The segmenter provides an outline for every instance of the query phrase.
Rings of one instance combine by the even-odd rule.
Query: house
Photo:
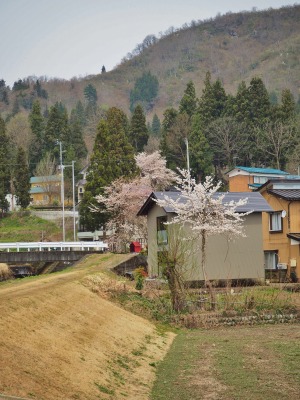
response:
[[[246,198],[248,199],[247,204],[238,208],[237,212],[253,212],[245,217],[244,230],[246,237],[240,237],[232,241],[228,241],[228,236],[222,235],[210,236],[207,240],[207,266],[208,278],[214,280],[225,280],[229,279],[233,280],[250,279],[259,281],[264,280],[264,260],[262,230],[262,212],[273,212],[273,210],[259,192],[252,192],[248,193],[226,193],[223,202],[236,201]],[[153,199],[164,199],[164,192],[154,192],[148,198],[138,213],[141,216],[147,216],[148,236],[148,271],[151,276],[161,276],[160,253],[168,249],[168,244],[170,241],[164,222],[171,220],[174,215],[174,211],[171,207],[161,208]],[[184,279],[188,281],[200,281],[204,279],[202,272],[200,269],[201,251],[198,249],[187,262]],[[166,192],[167,195],[175,200],[180,196],[180,192]]]
[[[61,175],[51,175],[49,176],[36,176],[30,178],[30,182],[31,186],[30,191],[31,205],[51,205],[60,204],[61,200]]]
[[[229,192],[250,192],[258,188],[270,179],[277,178],[283,178],[290,173],[276,169],[266,168],[259,168],[249,167],[237,166],[231,170],[227,172],[229,179]]]
[[[281,279],[287,274],[294,281],[300,281],[300,176],[289,176],[284,179],[271,179],[258,189],[258,190],[274,211],[271,213],[263,215],[263,245],[265,257],[265,265],[267,277]]]
[[[85,190],[86,180],[87,173],[88,171],[89,165],[86,165],[80,172],[81,176],[82,174],[82,179],[79,180],[76,185],[77,186],[78,202],[79,202],[83,199],[83,195]]]

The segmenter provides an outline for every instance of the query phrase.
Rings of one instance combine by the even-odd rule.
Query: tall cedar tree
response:
[[[202,182],[206,175],[210,175],[213,171],[212,165],[213,155],[210,145],[201,127],[200,114],[195,114],[192,119],[192,123],[191,132],[189,139],[190,159],[190,165],[193,177],[196,177],[196,183]]]
[[[31,113],[29,114],[29,118],[31,130],[33,134],[31,142],[29,148],[29,166],[31,174],[35,170],[36,166],[40,161],[45,153],[44,148],[44,142],[45,126],[44,119],[41,113],[41,109],[40,104],[38,100],[33,103],[33,107]]]
[[[249,96],[249,102],[248,104],[250,113],[249,114],[251,124],[257,127],[260,127],[267,123],[270,117],[271,110],[271,106],[268,93],[266,88],[261,78],[257,77],[251,78],[250,84],[248,88]]]
[[[177,168],[176,167],[176,162],[174,166],[174,162],[171,150],[169,147],[168,142],[168,137],[171,129],[175,123],[178,113],[176,109],[172,108],[167,108],[163,114],[164,118],[162,124],[162,137],[160,145],[160,150],[163,156],[166,158],[167,162],[167,167],[171,169]]]
[[[152,121],[151,127],[151,131],[154,136],[159,137],[160,137],[161,133],[161,124],[160,120],[157,115],[158,114],[154,114]]]
[[[180,102],[179,109],[179,113],[185,113],[191,118],[194,114],[196,110],[197,106],[197,101],[194,83],[191,80],[187,85],[183,96]]]
[[[6,129],[4,120],[0,117],[0,207],[2,214],[8,210],[9,205],[6,199],[6,195],[10,193],[10,170],[8,153],[9,149],[8,139],[6,135]]]
[[[128,123],[126,115],[119,109],[113,107],[108,110],[105,118],[101,120],[98,126],[95,142],[87,177],[87,181],[82,202],[80,204],[80,221],[81,229],[86,230],[92,230],[99,229],[107,220],[107,215],[100,212],[94,213],[89,208],[96,205],[95,195],[103,194],[105,187],[118,178],[123,176],[129,179],[137,174],[137,169],[134,157],[134,151],[127,138]]]
[[[131,120],[129,136],[129,140],[131,144],[137,153],[142,152],[144,148],[147,144],[149,136],[149,133],[146,124],[146,120],[143,109],[141,105],[137,105],[134,110]]]
[[[22,209],[26,209],[30,203],[30,174],[25,152],[20,146],[19,146],[16,161],[16,165],[14,170],[14,174],[13,181],[15,190],[15,194],[17,198],[17,204],[20,205]]]
[[[219,79],[215,82],[211,84],[211,76],[208,71],[204,83],[204,88],[199,103],[198,111],[201,117],[202,127],[204,127],[217,118],[221,117],[225,111],[227,97],[224,89],[220,80]]]
[[[57,144],[58,140],[62,142],[63,148],[65,150],[71,142],[70,135],[70,131],[68,121],[68,117],[67,112],[64,106],[60,103],[56,103],[55,105],[50,108],[49,119],[48,117],[45,133],[45,140],[44,153],[49,152],[54,155],[57,160],[59,160],[59,147]]]
[[[83,137],[83,128],[79,118],[76,118],[70,121],[70,133],[72,146],[74,150],[75,155],[74,153],[75,160],[80,160],[84,159],[87,155],[88,151],[85,143]]]
[[[84,95],[87,102],[86,107],[85,114],[86,112],[86,117],[88,118],[96,114],[97,106],[97,99],[98,101],[97,91],[95,87],[92,84],[88,84],[84,89]]]

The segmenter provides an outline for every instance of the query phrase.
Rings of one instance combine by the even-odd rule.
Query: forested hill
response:
[[[300,75],[299,71],[300,59],[300,5],[273,10],[231,13],[206,21],[194,21],[180,29],[171,28],[159,38],[150,35],[121,61],[113,71],[101,73],[101,66],[99,66],[99,75],[67,81],[58,79],[39,79],[38,88],[35,78],[16,82],[13,88],[9,88],[0,79],[0,114],[5,118],[17,111],[30,111],[34,99],[38,97],[44,110],[60,100],[70,112],[79,100],[86,104],[88,95],[83,91],[90,83],[96,91],[97,105],[103,109],[113,106],[119,107],[129,114],[130,104],[130,93],[132,102],[137,99],[139,94],[133,91],[140,77],[149,71],[157,86],[149,99],[145,99],[148,120],[156,113],[160,118],[166,108],[172,106],[177,107],[187,84],[191,80],[195,83],[196,94],[200,97],[206,72],[210,71],[213,80],[220,78],[227,93],[235,93],[238,86],[243,80],[248,84],[253,76],[261,77],[268,91],[280,99],[281,89],[290,89],[297,102],[300,89]]]

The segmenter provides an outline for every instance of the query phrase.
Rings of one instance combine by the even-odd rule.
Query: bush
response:
[[[12,278],[13,276],[13,275],[10,269],[7,264],[1,263],[0,264],[0,281],[4,281]]]
[[[142,290],[144,286],[144,281],[148,274],[147,273],[143,267],[137,267],[133,272],[134,278],[136,282],[136,284],[135,288],[138,290]]]

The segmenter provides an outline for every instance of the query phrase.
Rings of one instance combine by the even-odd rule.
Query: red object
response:
[[[131,242],[130,245],[130,252],[140,253],[142,248],[140,243],[138,242]]]

